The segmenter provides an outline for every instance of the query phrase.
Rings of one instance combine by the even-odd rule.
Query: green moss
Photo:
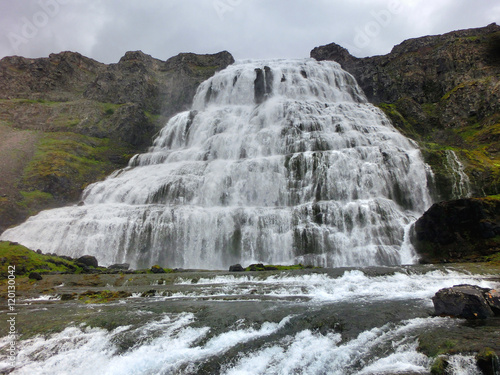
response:
[[[442,375],[446,374],[446,369],[448,365],[448,363],[445,357],[441,356],[440,356],[436,358],[435,358],[431,366],[431,367],[430,371],[432,375]]]
[[[447,100],[454,94],[459,90],[464,88],[465,87],[465,83],[460,83],[460,84],[456,86],[451,90],[444,95],[441,99],[441,101],[445,101]]]
[[[54,204],[54,197],[49,193],[43,192],[39,190],[35,190],[33,191],[21,191],[22,200],[16,203],[22,208],[28,210],[29,215],[35,214],[40,206],[49,206]]]
[[[112,291],[108,290],[98,291],[92,291],[88,291],[83,293],[77,298],[85,303],[106,303],[117,299],[130,297],[132,295],[130,292],[122,291]]]
[[[15,275],[18,276],[26,275],[32,272],[44,273],[55,272],[65,272],[78,273],[82,271],[81,267],[77,266],[75,262],[71,261],[55,256],[39,254],[19,244],[6,241],[0,241],[0,261],[2,265],[0,273],[0,280],[5,279],[8,275],[8,266],[15,266]]]
[[[107,139],[102,139],[66,132],[58,132],[54,133],[45,133],[38,142],[34,156],[25,169],[20,184],[21,189],[32,191],[38,191],[52,195],[56,198],[75,200],[86,186],[90,182],[102,179],[118,166],[108,159],[117,154],[125,154],[128,149],[118,146]]]

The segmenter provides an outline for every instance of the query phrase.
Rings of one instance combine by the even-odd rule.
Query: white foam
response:
[[[443,318],[431,318],[423,319],[419,318],[403,322],[401,325],[394,327],[390,324],[361,333],[358,337],[342,344],[340,334],[331,334],[323,335],[306,330],[302,331],[291,337],[287,337],[279,343],[251,353],[243,354],[237,363],[224,369],[224,375],[293,374],[313,375],[320,374],[340,374],[350,373],[357,368],[360,374],[370,374],[382,372],[389,370],[399,372],[411,369],[415,371],[426,371],[429,364],[428,359],[416,351],[417,346],[414,339],[404,338],[408,333],[417,328],[425,326],[443,324]],[[372,357],[374,349],[384,345],[390,347],[395,339],[400,340],[396,345],[395,352],[382,359],[377,359]]]
[[[450,270],[433,271],[422,274],[414,274],[397,271],[393,274],[381,276],[369,276],[361,270],[345,271],[341,277],[331,277],[326,274],[317,273],[295,276],[291,276],[282,274],[265,278],[245,275],[241,277],[230,275],[199,279],[196,285],[197,289],[192,289],[188,292],[178,292],[170,298],[189,297],[213,297],[227,295],[239,295],[254,294],[278,297],[302,297],[325,302],[356,301],[356,303],[363,301],[398,300],[406,299],[413,300],[419,299],[426,300],[430,304],[430,299],[439,289],[465,283],[474,284],[483,287],[495,288],[499,283],[488,282],[479,277]],[[191,285],[191,279],[180,279],[176,281],[176,285]]]
[[[11,374],[32,374],[43,375],[56,374],[60,375],[69,374],[93,375],[98,374],[108,375],[173,373],[183,367],[190,366],[197,361],[222,354],[236,345],[247,342],[256,338],[270,335],[280,329],[289,321],[288,317],[277,323],[265,322],[258,328],[243,328],[225,332],[208,340],[205,344],[197,345],[200,339],[204,338],[210,330],[209,326],[196,328],[189,326],[194,320],[194,314],[184,313],[175,316],[164,315],[159,321],[151,322],[132,330],[130,326],[120,327],[110,332],[100,328],[70,327],[59,333],[44,337],[39,336],[20,342],[16,368]],[[120,335],[132,335],[138,344],[124,352],[120,352],[114,341]]]

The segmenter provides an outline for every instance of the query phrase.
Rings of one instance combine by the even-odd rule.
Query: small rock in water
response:
[[[229,272],[240,272],[244,271],[244,268],[240,265],[242,264],[236,264],[229,267]]]
[[[152,266],[150,270],[152,271],[150,272],[157,273],[166,273],[164,269],[158,265],[153,265],[155,266]]]
[[[438,291],[432,299],[434,306],[436,315],[445,315],[468,319],[484,319],[495,315],[492,307],[496,309],[499,307],[494,307],[494,296],[499,296],[496,291],[472,285],[457,285],[450,288],[445,288]]]
[[[126,263],[122,263],[124,264],[114,264],[109,266],[108,269],[124,270],[128,270],[130,266],[130,264]]]
[[[97,268],[98,267],[98,263],[97,259],[93,256],[87,255],[85,255],[77,259],[77,262],[80,263],[84,264],[84,265]]]

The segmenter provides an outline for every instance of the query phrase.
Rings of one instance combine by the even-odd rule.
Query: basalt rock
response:
[[[98,267],[98,263],[97,259],[93,256],[87,255],[83,255],[85,256],[80,257],[75,261],[88,267],[92,267],[96,268]]]
[[[488,300],[485,298],[487,294],[496,293],[496,291],[472,285],[457,285],[451,288],[445,288],[438,291],[432,299],[434,306],[436,315],[446,315],[460,318],[471,319],[485,319],[496,315],[491,305],[497,310],[499,306],[498,302],[491,299]]]
[[[472,198],[441,202],[433,204],[416,222],[414,228],[414,245],[423,263],[481,261],[500,250],[500,199],[491,198]]]
[[[229,272],[240,272],[244,271],[244,268],[240,265],[242,264],[236,264],[229,267]]]

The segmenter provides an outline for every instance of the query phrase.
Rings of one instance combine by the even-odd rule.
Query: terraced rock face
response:
[[[42,209],[77,201],[84,187],[103,178],[112,171],[125,165],[132,156],[150,144],[152,137],[171,115],[189,106],[199,83],[234,61],[228,51],[212,55],[181,54],[166,61],[157,60],[141,52],[127,52],[117,64],[106,65],[73,52],[54,53],[47,58],[31,59],[14,56],[0,59],[0,157],[3,161],[0,166],[0,232]]]

